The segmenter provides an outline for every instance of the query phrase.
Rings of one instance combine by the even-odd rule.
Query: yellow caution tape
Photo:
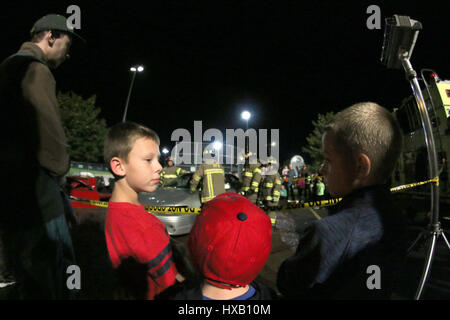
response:
[[[395,192],[411,188],[421,185],[427,184],[430,183],[436,183],[438,187],[439,185],[439,177],[435,177],[435,178],[425,181],[414,183],[409,184],[396,187],[390,189],[391,192]]]
[[[328,199],[320,201],[312,201],[301,203],[291,204],[284,206],[274,206],[266,209],[271,210],[289,210],[303,208],[309,208],[320,207],[331,206],[336,204],[342,200],[342,198],[334,198],[332,199]],[[394,187],[390,189],[392,193],[407,189],[430,183],[436,183],[439,187],[439,177],[437,177],[432,179],[425,181]]]
[[[70,200],[74,201],[81,202],[90,204],[95,206],[102,207],[108,207],[108,202],[92,200],[72,199]]]
[[[177,214],[198,214],[201,212],[201,208],[195,208],[179,207],[171,206],[173,207],[153,206],[145,206],[145,210],[152,213]],[[89,204],[99,207],[108,207],[108,202],[94,200],[82,199],[71,197],[71,201]],[[272,224],[276,224],[276,218],[270,218]]]
[[[198,214],[201,212],[201,208],[190,208],[186,207],[168,206],[146,206],[145,209],[146,211],[154,213],[175,214]],[[108,202],[84,199],[75,198],[71,198],[70,200],[76,202],[84,203],[92,205],[99,207],[108,207]]]
[[[78,202],[92,205],[100,207],[108,207],[108,202],[93,200],[84,199],[76,198],[71,196],[70,199],[70,201],[74,202]]]
[[[301,203],[291,204],[284,206],[276,206],[265,208],[270,211],[277,210],[289,210],[303,208],[310,208],[331,206],[336,204],[342,200],[342,198],[335,198],[319,201],[310,201]],[[145,210],[152,213],[173,214],[179,215],[180,214],[198,214],[201,212],[201,208],[194,208],[171,206],[146,206]],[[407,189],[426,184],[431,183],[436,183],[439,187],[439,177],[437,177],[429,180],[395,187],[390,189],[391,192],[396,192]],[[93,200],[82,199],[71,197],[70,201],[85,203],[99,207],[108,207],[108,202]],[[273,225],[275,223],[276,219],[271,219]]]
[[[192,208],[172,206],[146,206],[145,209],[146,211],[154,213],[179,214],[199,214],[201,210],[200,208]],[[108,207],[108,202],[92,200],[84,199],[82,199],[71,197],[71,201],[84,203],[92,205],[99,207]]]
[[[149,212],[155,213],[174,214],[198,214],[201,212],[201,208],[176,207],[174,205],[173,207],[153,206],[146,206],[145,209]]]

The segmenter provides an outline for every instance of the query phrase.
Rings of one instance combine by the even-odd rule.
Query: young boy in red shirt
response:
[[[177,271],[173,260],[172,251],[168,234],[164,225],[157,217],[146,211],[144,206],[138,202],[138,192],[154,192],[158,186],[162,168],[159,162],[159,137],[153,130],[131,122],[117,124],[111,128],[105,140],[104,149],[104,158],[116,180],[111,198],[108,207],[105,224],[105,233],[108,251],[113,266],[118,272],[119,279],[126,288],[127,294],[134,298],[154,299],[157,295],[176,282],[185,280]]]

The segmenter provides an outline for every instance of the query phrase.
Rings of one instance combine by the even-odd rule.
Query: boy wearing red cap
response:
[[[168,234],[164,225],[157,217],[146,211],[144,206],[138,202],[138,192],[152,192],[158,187],[160,173],[162,168],[159,162],[159,138],[153,130],[131,122],[125,122],[116,125],[111,128],[105,141],[104,152],[104,158],[116,179],[112,196],[109,202],[105,225],[105,233],[108,250],[113,267],[117,269],[119,277],[128,296],[132,298],[139,298],[154,299],[155,296],[174,284],[176,280],[183,281],[183,277],[178,274],[174,263]]]
[[[236,193],[223,193],[210,201],[206,202],[191,231],[188,243],[189,250],[193,263],[204,279],[202,284],[197,287],[184,290],[176,295],[174,299],[191,300],[270,300],[276,298],[275,291],[253,280],[263,268],[271,252],[271,237],[272,233],[271,222],[266,213],[246,198]]]

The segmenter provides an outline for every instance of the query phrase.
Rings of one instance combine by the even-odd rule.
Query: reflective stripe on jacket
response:
[[[195,191],[200,181],[203,179],[202,184],[202,190],[201,199],[202,203],[206,202],[212,199],[218,195],[225,192],[225,178],[224,171],[223,167],[219,164],[208,164],[202,163],[194,174],[191,180],[191,185],[190,190]]]
[[[160,175],[160,184],[164,186],[168,185],[178,178],[180,176],[187,173],[187,171],[186,171],[181,168],[174,166],[170,166],[172,167],[164,167]]]
[[[255,163],[257,164],[249,164],[248,166],[244,167],[242,174],[242,180],[241,191],[247,192],[251,188],[255,193],[258,192],[260,183],[262,178],[261,175],[260,163]]]
[[[264,179],[262,185],[262,192],[263,200],[270,201],[276,203],[278,202],[280,197],[281,183],[280,175],[277,173],[273,174],[275,175],[267,175]]]

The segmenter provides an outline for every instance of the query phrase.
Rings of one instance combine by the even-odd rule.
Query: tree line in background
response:
[[[313,131],[306,137],[307,144],[301,148],[302,152],[308,155],[312,159],[312,163],[308,164],[308,168],[318,172],[323,161],[324,160],[322,152],[322,138],[325,128],[334,116],[334,112],[329,112],[325,114],[317,114],[317,120],[311,120],[314,127]]]
[[[94,95],[86,99],[72,92],[63,93],[59,92],[57,97],[60,108],[62,121],[67,139],[70,147],[69,152],[72,161],[103,163],[103,143],[108,129],[105,119],[99,118],[101,109],[95,105],[96,101],[96,96]],[[309,156],[312,161],[308,166],[312,170],[318,171],[323,160],[322,149],[322,137],[325,127],[334,115],[333,111],[325,114],[317,114],[317,120],[312,121],[314,128],[312,132],[306,138],[307,144],[301,148],[301,151]]]
[[[96,100],[96,96],[94,95],[86,99],[72,92],[64,93],[58,92],[57,98],[60,108],[62,121],[66,136],[68,140],[70,159],[73,161],[103,163],[103,144],[108,128],[105,120],[98,117],[102,109],[95,106]]]

